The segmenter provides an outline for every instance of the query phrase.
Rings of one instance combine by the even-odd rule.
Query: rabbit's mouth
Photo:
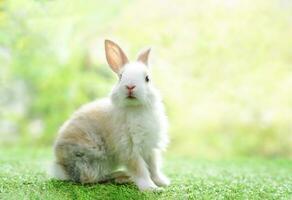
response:
[[[128,91],[127,95],[127,99],[132,99],[130,100],[135,99],[136,99],[136,98],[133,93],[132,91]]]
[[[129,95],[128,94],[127,99],[136,99],[136,97],[131,95]]]

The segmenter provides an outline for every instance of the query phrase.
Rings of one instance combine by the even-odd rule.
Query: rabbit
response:
[[[106,58],[109,65],[113,72],[117,74],[119,80],[113,88],[109,97],[91,102],[83,106],[73,114],[71,118],[62,125],[58,133],[57,139],[54,144],[54,150],[55,160],[53,166],[53,174],[55,178],[62,180],[67,180],[84,184],[89,183],[97,183],[105,181],[112,178],[118,182],[133,182],[141,191],[154,190],[170,184],[169,179],[165,176],[161,170],[161,153],[166,147],[168,143],[168,123],[161,97],[153,85],[150,72],[148,60],[150,48],[140,53],[136,61],[130,62],[121,48],[115,43],[109,40],[105,40],[105,48]]]

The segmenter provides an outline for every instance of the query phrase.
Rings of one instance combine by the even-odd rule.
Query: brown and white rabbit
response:
[[[109,97],[104,99],[98,100],[85,105],[75,112],[71,118],[60,128],[59,133],[54,145],[55,161],[53,169],[54,177],[58,179],[67,180],[83,183],[94,183],[103,181],[115,174],[115,171],[123,167],[130,178],[138,187],[142,191],[155,189],[159,186],[167,186],[170,182],[166,176],[161,172],[161,152],[166,146],[168,142],[167,129],[167,120],[161,99],[157,91],[153,86],[149,69],[148,64],[149,49],[141,53],[136,62],[129,62],[127,57],[119,46],[110,40],[105,40],[105,50],[108,63],[111,68],[119,77],[119,81],[114,87]],[[126,178],[122,175],[116,175],[117,182],[121,178]]]

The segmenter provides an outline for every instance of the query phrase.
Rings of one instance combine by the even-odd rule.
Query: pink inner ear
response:
[[[148,65],[149,56],[151,49],[150,48],[146,50],[141,53],[139,54],[141,55],[139,55],[137,60],[144,63],[146,65]]]
[[[115,43],[109,40],[105,40],[105,45],[106,57],[107,61],[111,68],[114,72],[118,73],[121,67],[122,68],[127,62],[128,64],[128,59],[127,57],[119,46]]]

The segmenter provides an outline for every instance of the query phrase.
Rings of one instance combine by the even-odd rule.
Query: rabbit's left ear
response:
[[[145,64],[146,65],[148,65],[150,50],[151,52],[151,48],[149,48],[145,50],[140,53],[138,57],[137,61],[139,61]]]

